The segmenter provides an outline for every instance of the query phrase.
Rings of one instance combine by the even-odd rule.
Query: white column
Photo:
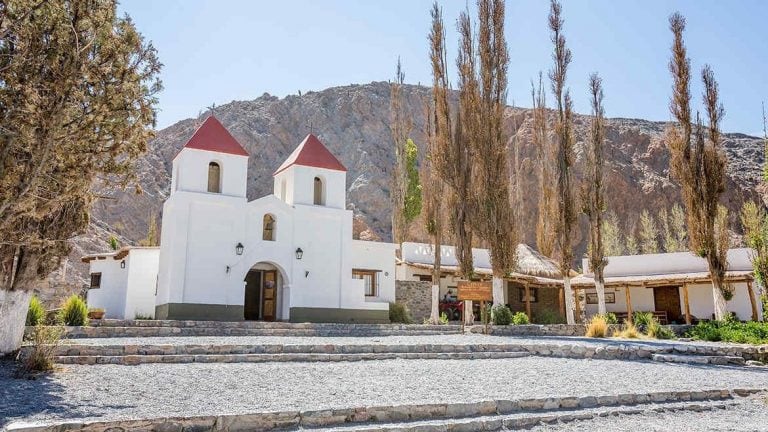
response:
[[[290,297],[291,285],[285,283],[282,288],[282,308],[281,319],[285,321],[290,321]]]
[[[492,281],[492,292],[493,306],[504,305],[504,280],[501,278],[493,276]]]
[[[433,284],[431,287],[431,309],[430,320],[436,325],[439,321],[439,284]]]

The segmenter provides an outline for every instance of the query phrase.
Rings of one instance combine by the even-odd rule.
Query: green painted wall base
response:
[[[296,307],[290,308],[290,322],[337,323],[357,323],[376,324],[389,323],[389,314],[388,310],[370,310],[348,309],[324,308]]]
[[[168,303],[170,304],[157,305],[155,311],[155,319],[164,320],[194,320],[217,321],[240,321],[244,320],[244,307],[241,305],[199,304],[189,303]]]

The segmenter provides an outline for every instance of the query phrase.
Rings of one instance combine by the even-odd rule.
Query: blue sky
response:
[[[292,0],[270,1],[242,0],[123,0],[120,10],[131,15],[140,31],[155,44],[164,67],[162,77],[165,88],[160,95],[158,128],[195,115],[204,107],[236,100],[251,100],[266,92],[279,97],[334,86],[392,79],[397,56],[401,56],[407,83],[431,83],[427,38],[429,29],[431,0]],[[706,62],[716,71],[726,112],[724,130],[762,135],[761,102],[768,98],[768,1],[662,0],[567,0],[563,2],[566,38],[574,56],[568,79],[578,113],[589,113],[587,83],[590,72],[597,71],[604,79],[607,116],[669,120],[668,102],[671,82],[667,68],[671,38],[667,25],[668,15],[678,9],[688,20],[686,39],[696,78],[693,90],[698,109],[701,90],[698,72]],[[530,80],[551,66],[551,44],[546,23],[549,2],[541,0],[507,1],[506,34],[511,56],[508,103],[530,107]],[[441,1],[448,30],[448,58],[453,67],[457,42],[455,20],[467,1]]]

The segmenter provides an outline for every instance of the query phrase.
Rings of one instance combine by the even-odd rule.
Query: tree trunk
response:
[[[728,312],[726,302],[718,285],[713,281],[712,287],[713,287],[714,312],[716,320],[722,320],[726,317]]]
[[[469,301],[464,301],[464,323],[470,325],[474,324],[473,306],[473,302],[468,300]]]
[[[573,292],[571,288],[571,283],[570,276],[566,275],[564,278],[564,287],[565,307],[566,311],[565,312],[567,324],[571,325],[575,324],[574,313],[574,296]]]
[[[596,278],[595,282],[595,286],[597,294],[598,300],[598,314],[605,315],[606,313],[605,295],[604,282],[601,278]]]
[[[494,276],[492,279],[492,294],[493,306],[495,307],[499,305],[504,305],[504,282],[503,278],[498,277]]]
[[[0,290],[0,356],[10,353],[20,348],[22,341],[25,327],[26,317],[32,292],[24,290],[16,290],[10,291],[4,290]]]
[[[439,283],[431,285],[431,312],[430,319],[433,324],[439,323]]]

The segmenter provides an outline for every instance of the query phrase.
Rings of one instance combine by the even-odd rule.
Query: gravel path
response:
[[[32,381],[11,378],[13,364],[0,362],[0,424],[16,419],[35,420],[67,418],[143,418],[216,414],[230,414],[267,411],[419,403],[460,402],[554,396],[576,396],[682,390],[752,388],[768,388],[768,372],[765,368],[701,367],[643,362],[528,357],[516,359],[486,360],[395,360],[343,363],[185,364],[148,364],[137,366],[67,366],[55,374]]]
[[[660,432],[672,431],[681,432],[729,431],[748,432],[768,431],[768,400],[764,397],[740,400],[738,404],[722,409],[700,412],[687,411],[652,413],[637,415],[622,415],[551,425],[544,425],[529,429],[534,432],[592,432],[596,431],[609,432],[629,431]]]
[[[541,337],[497,336],[469,333],[464,335],[458,334],[410,336],[352,337],[288,336],[193,336],[153,337],[88,338],[63,340],[65,344],[91,345],[144,345],[149,344],[160,345],[224,344],[247,345],[328,345],[391,344],[397,345],[404,344],[422,345],[427,344],[505,344],[509,343],[532,344],[544,344],[559,343],[573,345],[616,345],[620,344],[642,346],[690,345],[703,346],[748,346],[697,341],[693,342],[667,341],[658,340],[616,339],[611,338],[603,339],[572,337]]]

